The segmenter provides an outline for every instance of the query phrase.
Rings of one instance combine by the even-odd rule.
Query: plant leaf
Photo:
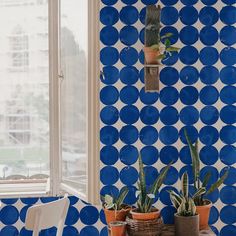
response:
[[[186,138],[190,151],[192,161],[192,165],[194,178],[194,184],[195,188],[197,188],[196,184],[199,179],[200,171],[200,163],[198,151],[198,141],[196,141],[195,145],[195,147],[192,143],[189,136],[188,135],[187,131],[188,130],[184,129],[185,138]]]
[[[196,206],[192,198],[190,198],[188,199],[188,203],[189,209],[188,210],[191,216],[194,216],[196,213]]]
[[[147,194],[147,195],[150,199],[154,199],[155,197],[155,195],[153,194]]]
[[[176,52],[180,49],[179,48],[170,46],[171,47],[166,48],[166,51],[171,52]]]
[[[140,189],[139,189],[141,193],[140,192],[139,198],[140,196],[140,204],[143,205],[144,205],[147,192],[146,191],[146,183],[144,169],[142,159],[140,154],[139,156],[139,177],[140,183],[139,181],[140,187]]]
[[[161,38],[162,39],[169,38],[173,36],[173,33],[168,33],[164,34]]]
[[[188,186],[189,188],[188,184],[189,186],[188,175],[186,171],[183,175],[182,180],[182,192],[184,197],[187,198],[188,196]]]
[[[166,48],[170,47],[171,43],[172,42],[168,39],[166,39],[164,45],[165,43]]]
[[[173,190],[169,190],[171,191],[168,191],[170,195],[170,199],[175,208],[178,209],[181,204],[182,200],[182,197],[174,191]]]
[[[160,48],[161,47],[157,44],[152,45],[151,47],[153,50],[157,50],[157,52]]]
[[[162,54],[158,55],[159,56],[155,59],[160,60],[165,59],[166,55],[165,54]]]
[[[202,184],[202,187],[206,187],[211,177],[211,173],[209,171],[204,177]]]
[[[118,197],[115,201],[116,207],[117,205],[117,210],[120,210],[124,201],[124,200],[126,197],[129,191],[129,190],[126,186],[124,189],[123,187],[123,191],[122,189]]]
[[[170,163],[165,167],[164,168],[161,172],[157,178],[154,182],[151,188],[149,193],[156,195],[157,192],[163,183],[165,179],[169,169],[172,164],[172,162]],[[153,200],[148,198],[146,202],[147,206],[147,209],[150,210],[152,206]]]
[[[202,187],[198,189],[195,193],[192,198],[194,199],[205,194],[206,192],[206,188],[204,187]]]
[[[137,190],[135,194],[136,198],[141,194],[141,191]]]
[[[226,172],[224,174],[218,181],[211,185],[211,186],[207,192],[206,191],[206,195],[207,195],[213,192],[218,188],[219,188],[220,185],[223,184],[223,183],[227,177],[229,173],[229,170],[226,170]]]

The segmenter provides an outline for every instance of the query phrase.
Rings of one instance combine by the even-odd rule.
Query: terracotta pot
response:
[[[130,211],[131,209],[131,207],[128,207],[127,205],[127,207],[120,210],[114,210],[104,209],[104,210],[106,221],[108,225],[113,221],[125,221],[126,217]]]
[[[154,208],[153,208],[151,212],[145,213],[141,213],[137,211],[137,208],[134,209],[130,211],[130,212],[132,216],[133,219],[140,220],[152,220],[156,219],[160,217],[160,211],[158,209]]]
[[[199,215],[184,217],[186,216],[180,216],[176,214],[175,215],[175,236],[199,236]]]
[[[210,212],[212,205],[211,201],[207,200],[204,201],[205,204],[201,206],[196,206],[196,210],[199,215],[200,220],[199,221],[199,226],[200,230],[207,229],[209,228],[209,224],[208,224]]]
[[[157,58],[160,54],[160,51],[152,48],[150,47],[144,47],[144,51],[146,63],[149,64],[160,64],[157,59]]]
[[[112,221],[112,223],[111,221],[109,225],[111,232],[111,236],[125,236],[126,234],[126,224],[128,223],[121,221]]]

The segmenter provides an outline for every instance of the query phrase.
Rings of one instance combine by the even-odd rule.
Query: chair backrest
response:
[[[57,236],[61,236],[69,206],[69,200],[67,196],[64,197],[64,198],[51,202],[43,204],[36,205],[29,208],[27,211],[26,219],[25,228],[29,230],[33,230],[33,236],[38,236],[41,230],[47,229],[53,227],[57,227]]]

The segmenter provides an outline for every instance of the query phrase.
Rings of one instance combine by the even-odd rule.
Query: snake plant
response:
[[[102,199],[103,205],[105,209],[114,210],[118,211],[122,209],[124,204],[124,200],[127,195],[129,191],[127,187],[125,187],[120,193],[117,197],[114,197],[110,195],[106,194],[106,195],[101,197]]]
[[[220,178],[214,183],[210,185],[209,181],[211,177],[211,173],[210,172],[206,173],[203,179],[203,181],[200,180],[200,159],[198,149],[198,139],[195,144],[192,143],[190,138],[185,128],[184,132],[190,151],[192,162],[193,175],[194,179],[194,184],[195,192],[193,196],[194,201],[197,206],[201,206],[205,204],[205,202],[204,197],[210,194],[220,187],[220,185],[224,182],[228,175],[228,170],[225,171],[221,178]]]
[[[141,213],[147,213],[152,211],[152,207],[154,199],[157,193],[157,192],[163,183],[165,179],[169,169],[172,163],[171,163],[163,169],[150,188],[148,188],[146,184],[146,180],[143,163],[141,156],[139,156],[139,176],[138,189],[139,189],[136,193],[137,197],[138,195],[137,206],[137,211]]]
[[[181,193],[177,193],[173,191],[174,190],[169,191],[170,195],[170,200],[171,198],[172,203],[177,210],[177,214],[180,216],[192,216],[196,215],[196,207],[193,198],[189,196],[189,192],[188,187],[189,189],[189,184],[187,172],[186,171],[183,175],[182,180],[181,179],[182,186]]]

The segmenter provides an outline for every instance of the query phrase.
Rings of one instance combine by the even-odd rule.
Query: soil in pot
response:
[[[111,221],[109,225],[111,232],[111,236],[125,236],[126,234],[126,224],[128,223],[121,221],[112,221],[112,223]]]
[[[120,210],[114,210],[104,209],[105,216],[107,224],[108,224],[109,226],[110,222],[115,221],[125,221],[126,217],[130,211],[131,209],[131,207],[127,206],[123,206],[125,207]]]
[[[208,225],[210,212],[212,205],[211,201],[207,200],[204,200],[204,205],[200,206],[196,206],[196,210],[199,215],[199,226],[200,230],[208,229],[209,227],[209,223]]]
[[[144,47],[144,51],[146,63],[149,64],[160,64],[157,59],[157,58],[160,54],[160,51],[152,48],[150,47]]]
[[[133,219],[140,220],[152,220],[156,219],[160,217],[160,211],[157,209],[156,208],[152,208],[152,211],[147,213],[141,213],[137,211],[137,208],[134,209],[130,211],[131,214]]]
[[[186,216],[180,216],[176,214],[175,215],[175,236],[199,236],[199,215],[184,217]]]

